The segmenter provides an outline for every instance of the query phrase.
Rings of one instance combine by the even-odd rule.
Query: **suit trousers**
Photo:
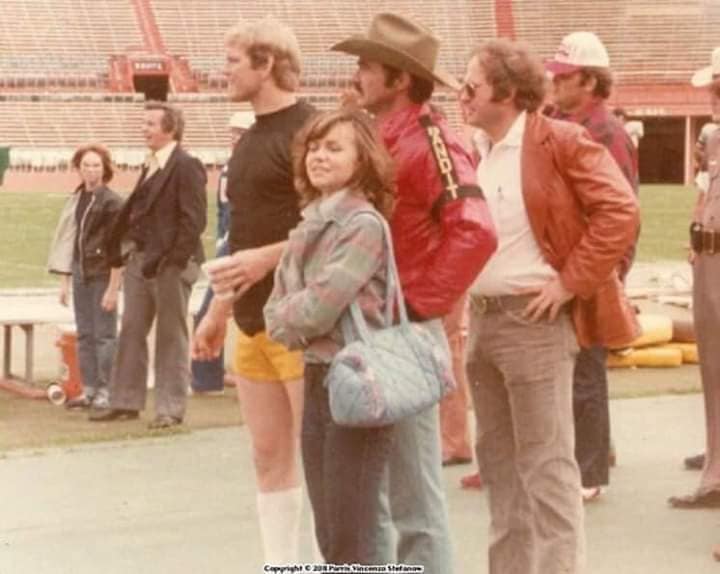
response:
[[[568,311],[562,309],[555,321],[530,322],[521,315],[528,298],[509,299],[498,309],[489,311],[471,298],[467,367],[469,384],[474,386],[473,395],[479,433],[478,448],[480,471],[488,487],[490,518],[489,574],[574,574],[582,571],[584,560],[584,515],[580,487],[580,475],[574,452],[574,433],[572,399],[572,377],[578,346]]]
[[[720,352],[720,286],[720,254],[698,254],[693,267],[694,276],[693,287],[693,306],[694,324],[697,340],[706,419],[706,459],[701,478],[700,491],[720,490]]]
[[[573,405],[575,424],[576,457],[581,473],[582,485],[587,488],[608,485],[609,479],[610,424],[606,360],[608,352],[601,346],[580,349],[575,365],[573,387]]]
[[[220,391],[224,390],[225,359],[223,347],[218,357],[206,361],[194,360],[191,363],[192,380],[191,382],[192,390],[198,392]],[[192,330],[195,330],[202,320],[208,311],[214,295],[212,287],[208,285],[200,308],[195,315],[193,321],[194,326]],[[218,249],[216,255],[218,257],[224,256],[229,254],[229,247],[227,241],[224,241]]]
[[[145,279],[141,272],[142,252],[135,252],[131,256],[126,267],[123,281],[124,297],[124,308],[116,356],[111,378],[110,395],[110,407],[118,409],[143,410],[146,402],[148,366],[148,345],[147,340],[152,324],[156,320],[155,357],[155,409],[157,415],[166,415],[182,420],[185,414],[188,387],[190,383],[189,332],[187,320],[189,299],[193,283],[198,279],[199,265],[191,259],[183,270],[171,264],[161,267],[156,278]]]
[[[443,461],[454,457],[463,458],[472,458],[472,451],[470,445],[468,429],[468,409],[467,386],[465,371],[465,337],[463,331],[463,322],[466,305],[466,297],[462,297],[455,305],[449,314],[443,319],[443,323],[451,354],[453,370],[457,385],[457,389],[444,397],[440,404],[440,421],[442,441],[442,453]]]

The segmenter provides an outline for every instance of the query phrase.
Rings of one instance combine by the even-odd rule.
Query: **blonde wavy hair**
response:
[[[225,46],[240,46],[245,50],[250,60],[253,69],[257,69],[267,64],[272,55],[273,60],[272,76],[277,86],[282,90],[292,92],[296,91],[299,85],[301,70],[301,51],[297,38],[291,29],[274,18],[267,16],[261,20],[250,22],[241,21],[225,33]]]

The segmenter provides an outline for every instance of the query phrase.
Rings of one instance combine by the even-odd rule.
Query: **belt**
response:
[[[515,310],[524,309],[527,305],[537,294],[506,295],[494,296],[471,295],[470,296],[470,306],[471,310],[480,315],[500,312],[508,310]]]
[[[709,254],[711,255],[720,252],[720,232],[708,230],[704,230],[700,224],[693,224],[690,229],[691,246],[695,252]]]

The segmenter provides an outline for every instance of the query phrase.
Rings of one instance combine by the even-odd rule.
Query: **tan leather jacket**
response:
[[[607,150],[592,140],[586,130],[579,125],[550,119],[535,113],[529,113],[522,148],[522,170],[523,194],[531,227],[545,258],[559,273],[563,285],[574,294],[572,314],[578,340],[582,347],[597,344],[612,348],[625,346],[637,336],[638,328],[634,311],[625,297],[617,272],[618,263],[635,240],[639,225],[639,210],[633,191]]]

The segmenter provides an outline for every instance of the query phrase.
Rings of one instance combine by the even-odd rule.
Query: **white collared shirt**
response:
[[[144,179],[148,179],[158,170],[163,169],[169,160],[170,156],[177,145],[177,140],[173,140],[155,152],[149,153],[146,159],[146,164],[149,169]]]
[[[477,172],[478,182],[483,191],[498,234],[498,248],[475,281],[470,290],[475,295],[493,296],[512,294],[529,287],[537,287],[556,277],[557,273],[545,260],[532,232],[527,214],[522,191],[521,160],[522,143],[526,122],[526,114],[523,110],[502,140],[493,145],[485,132],[477,131],[474,140],[481,157]]]

